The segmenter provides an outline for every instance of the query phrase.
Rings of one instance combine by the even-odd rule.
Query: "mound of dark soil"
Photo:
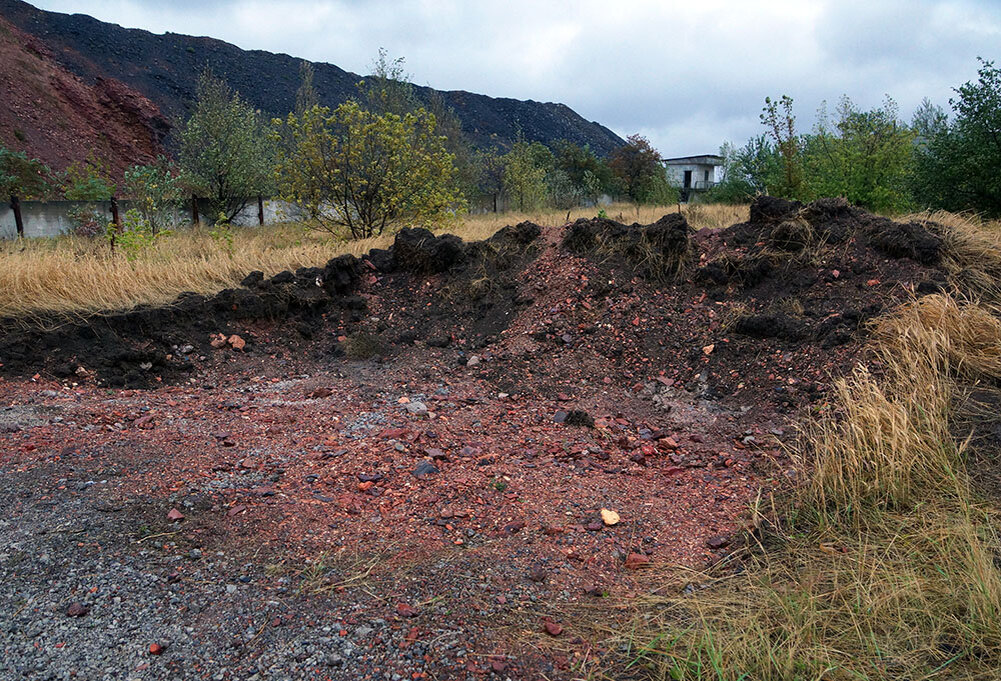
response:
[[[285,347],[305,344],[326,327],[348,328],[362,323],[368,302],[360,293],[363,272],[379,271],[404,293],[399,305],[406,310],[409,289],[425,277],[450,272],[442,287],[466,291],[464,296],[446,301],[440,308],[421,310],[428,320],[399,334],[397,340],[407,344],[431,335],[442,345],[448,345],[449,336],[431,331],[442,326],[441,319],[468,320],[482,339],[501,331],[515,304],[513,268],[520,263],[541,231],[535,224],[524,223],[503,229],[486,241],[466,244],[453,235],[436,236],[424,229],[402,229],[390,249],[375,249],[362,260],[348,254],[333,259],[324,266],[281,272],[268,279],[259,271],[249,273],[238,288],[224,290],[213,296],[183,294],[171,305],[104,314],[71,323],[59,318],[42,319],[30,325],[14,320],[0,320],[0,375],[50,374],[61,379],[91,377],[108,386],[148,386],[184,378],[195,367],[193,360],[209,361],[221,351],[210,343],[214,337],[237,335],[246,343],[238,352],[265,355],[274,348],[255,333],[253,324],[283,328],[280,341]],[[387,326],[381,321],[378,328],[359,330],[364,336],[378,340],[372,347],[387,348],[393,344],[380,336]],[[336,344],[333,355],[361,356]],[[478,282],[479,295],[470,291],[471,282]]]
[[[394,266],[405,271],[421,274],[430,274],[444,272],[462,261],[465,255],[465,246],[460,238],[448,234],[437,236],[425,229],[415,228],[406,228],[397,233],[392,250]]]
[[[279,357],[289,362],[391,356],[409,348],[448,348],[457,364],[464,366],[472,354],[489,356],[515,323],[516,334],[574,364],[582,344],[617,364],[642,356],[647,366],[678,366],[675,354],[683,349],[689,365],[703,360],[702,347],[719,345],[713,357],[726,357],[742,345],[734,339],[765,346],[834,348],[852,341],[868,319],[912,291],[938,290],[946,276],[940,267],[943,240],[934,225],[898,224],[833,200],[802,204],[762,197],[751,207],[752,220],[723,230],[693,232],[682,215],[670,214],[649,225],[626,225],[606,219],[579,220],[543,241],[539,226],[527,222],[504,228],[487,240],[471,243],[419,229],[402,229],[389,249],[375,249],[361,259],[344,255],[319,268],[304,268],[265,279],[261,272],[250,273],[239,287],[210,296],[184,295],[171,306],[104,315],[86,321],[26,329],[10,319],[0,334],[0,374],[9,375],[92,376],[103,384],[139,386],[184,378],[197,364],[229,361],[248,353],[258,358]],[[539,371],[537,357],[519,368],[508,365],[498,379],[513,385],[519,371]],[[727,344],[717,344],[722,312],[730,308]],[[239,335],[246,345],[218,348],[220,335]],[[632,308],[647,310],[642,314],[626,314]]]
[[[488,239],[467,244],[451,236],[436,237],[426,230],[404,230],[397,238],[392,248],[386,251],[373,251],[364,258],[381,274],[378,282],[380,309],[372,312],[378,322],[361,324],[365,332],[382,337],[385,348],[422,344],[432,347],[448,347],[459,341],[469,350],[484,347],[497,337],[511,322],[519,310],[531,302],[531,298],[519,292],[519,279],[524,270],[539,254],[540,226],[524,221],[518,225],[504,227]],[[338,343],[333,349],[334,354],[342,352]]]
[[[608,219],[580,219],[571,225],[563,240],[563,246],[574,253],[611,257],[620,257],[645,276],[662,279],[678,275],[691,254],[691,229],[682,214],[668,214],[655,223],[646,226],[635,224],[630,226]]]
[[[873,221],[869,226],[866,235],[873,248],[891,258],[908,258],[929,266],[936,266],[941,262],[942,256],[943,241],[940,236],[919,223],[897,223],[886,219]]]
[[[5,320],[0,338],[0,371],[7,375],[30,375],[37,372],[48,372],[59,378],[94,376],[103,383],[113,386],[154,384],[157,377],[166,380],[179,378],[192,369],[192,357],[212,353],[211,334],[238,334],[247,343],[243,352],[254,352],[254,339],[239,322],[250,320],[289,321],[307,337],[310,329],[322,324],[325,315],[342,313],[352,307],[353,299],[348,295],[358,280],[360,269],[358,258],[347,255],[332,259],[324,268],[301,268],[294,273],[286,271],[266,280],[260,272],[253,272],[244,279],[242,288],[224,290],[213,296],[183,294],[171,305],[163,307],[142,307],[125,312],[97,315],[84,321],[68,323],[63,320],[51,319],[39,326],[26,327],[15,320]]]

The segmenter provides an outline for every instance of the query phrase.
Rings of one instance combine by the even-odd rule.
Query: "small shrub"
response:
[[[162,231],[154,232],[152,226],[139,211],[133,209],[126,212],[120,230],[110,223],[106,228],[106,235],[113,249],[117,246],[121,249],[127,260],[131,262],[136,260],[152,248],[158,237],[168,235],[169,231]]]
[[[220,212],[217,220],[213,228],[209,230],[210,237],[221,247],[225,250],[229,257],[233,258],[235,249],[234,244],[234,237],[230,222],[226,218],[225,214]]]
[[[74,207],[67,211],[67,215],[73,226],[70,232],[75,236],[87,238],[95,237],[107,233],[109,222],[108,218],[93,204],[88,204],[84,206]]]
[[[360,360],[370,359],[384,353],[384,345],[380,338],[374,334],[363,332],[359,332],[347,338],[344,342],[344,351],[347,357],[351,359]]]

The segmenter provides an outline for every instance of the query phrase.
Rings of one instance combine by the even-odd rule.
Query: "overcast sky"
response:
[[[952,88],[976,77],[976,57],[1001,58],[1001,3],[996,0],[786,0],[590,1],[348,0],[33,0],[34,5],[59,12],[80,12],[129,27],[217,37],[247,49],[262,49],[330,63],[358,73],[368,73],[380,45],[394,57],[403,56],[414,82],[442,89],[460,89],[497,96],[560,102],[622,134],[643,133],[665,157],[715,152],[725,139],[739,143],[762,131],[758,118],[765,95],[792,95],[801,130],[808,130],[823,99],[833,106],[844,93],[865,109],[879,105],[885,94],[895,98],[906,121],[924,96],[947,108]]]

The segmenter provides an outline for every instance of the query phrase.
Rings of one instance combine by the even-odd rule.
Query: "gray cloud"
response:
[[[631,0],[618,3],[517,0],[472,3],[459,0],[428,0],[411,2],[331,0],[183,0],[157,4],[140,0],[38,0],[35,5],[56,11],[84,13],[130,27],[217,37],[248,49],[264,49],[332,63],[351,71],[367,72],[380,45],[403,57],[416,82],[444,89],[462,89],[498,96],[564,102],[587,118],[601,122],[623,135],[641,132],[666,156],[714,151],[724,139],[740,143],[762,130],[757,118],[765,95],[793,95],[801,128],[808,129],[822,100],[833,103],[844,93],[864,108],[878,105],[887,94],[895,98],[905,119],[925,95],[945,107],[953,88],[976,76],[976,57],[994,58],[1001,34],[1001,8],[995,2],[964,0],[813,0],[677,1]]]

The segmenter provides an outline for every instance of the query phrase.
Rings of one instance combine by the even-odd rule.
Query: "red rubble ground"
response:
[[[765,206],[757,206],[757,222],[690,236],[681,218],[666,217],[658,226],[625,228],[599,220],[546,230],[523,226],[443,267],[437,259],[456,245],[427,235],[420,243],[433,257],[399,248],[369,256],[347,304],[332,304],[310,320],[299,312],[297,335],[285,324],[227,319],[216,333],[240,332],[246,349],[208,348],[210,334],[187,340],[205,351],[189,373],[172,375],[157,389],[108,390],[95,384],[12,377],[0,383],[0,393],[12,409],[0,465],[32,488],[4,509],[13,518],[58,489],[75,496],[79,482],[98,480],[99,504],[128,510],[133,526],[148,525],[143,546],[168,559],[220,551],[261,567],[253,582],[265,600],[299,597],[298,606],[280,615],[268,607],[261,617],[295,628],[314,622],[380,639],[352,663],[367,672],[385,669],[450,678],[500,669],[511,678],[567,675],[566,659],[522,645],[523,635],[578,636],[558,614],[563,605],[606,593],[621,597],[644,589],[650,565],[704,566],[738,539],[748,501],[780,482],[787,467],[781,445],[790,417],[806,406],[820,407],[830,379],[850,368],[862,349],[860,323],[922,282],[938,281],[937,265],[874,247],[868,235],[887,224],[838,204]],[[791,215],[842,240],[842,247],[812,254],[768,249]],[[274,659],[287,636],[278,625],[257,633],[253,650],[220,657],[237,669]],[[666,258],[678,256],[686,263],[681,276],[650,270],[651,258],[615,245],[638,234]],[[172,562],[167,582],[193,585],[201,576],[200,563]],[[360,337],[377,348],[373,359],[346,359]],[[53,367],[66,360],[54,351],[38,361]],[[183,654],[185,646],[172,643],[160,660]],[[458,635],[464,645],[437,644]]]

